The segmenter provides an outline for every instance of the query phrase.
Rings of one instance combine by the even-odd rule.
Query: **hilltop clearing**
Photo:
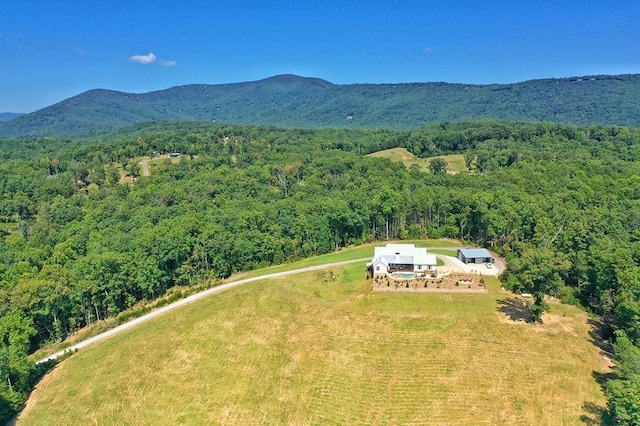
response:
[[[392,161],[402,163],[409,168],[414,165],[418,166],[421,171],[429,172],[429,166],[431,161],[435,159],[443,159],[446,163],[446,173],[455,174],[468,171],[465,165],[465,160],[463,154],[456,154],[440,156],[421,158],[417,157],[405,148],[392,148],[390,149],[384,150],[369,154],[368,155],[375,158],[386,158]]]
[[[198,302],[75,354],[52,371],[36,388],[17,424],[128,423],[144,424],[171,423],[215,423],[238,424],[267,423],[458,423],[578,424],[596,417],[604,406],[604,398],[594,375],[608,373],[608,367],[591,341],[586,314],[573,307],[554,305],[548,320],[534,328],[523,324],[518,299],[501,292],[495,279],[488,279],[489,294],[372,294],[370,281],[361,281],[363,263],[333,270],[334,281],[321,280],[316,273],[249,284]]]

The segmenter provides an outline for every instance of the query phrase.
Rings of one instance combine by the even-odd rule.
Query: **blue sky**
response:
[[[31,112],[95,87],[137,93],[194,83],[215,84],[256,80],[285,73],[321,78],[338,84],[419,82],[506,83],[542,78],[606,74],[640,73],[640,4],[637,0],[601,1],[470,1],[296,1],[274,0],[267,1],[187,0],[178,1],[12,0],[0,6],[0,112]]]

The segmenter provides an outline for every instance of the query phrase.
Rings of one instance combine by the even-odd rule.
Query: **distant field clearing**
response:
[[[609,371],[597,347],[591,344],[586,314],[572,306],[554,305],[546,324],[534,326],[520,322],[521,301],[503,292],[496,280],[487,276],[488,294],[422,294],[372,293],[371,282],[362,280],[364,264],[356,264],[334,271],[335,281],[328,279],[329,274],[314,273],[249,284],[200,301],[76,353],[49,373],[37,386],[18,421],[18,425],[67,424],[530,424],[584,424],[585,419],[594,419],[606,402],[593,374]]]
[[[374,157],[386,158],[396,162],[403,162],[408,167],[415,164],[423,171],[429,171],[429,163],[432,159],[441,158],[448,162],[447,172],[454,174],[467,171],[463,154],[448,155],[425,158],[419,158],[404,148],[393,148],[387,150],[379,151],[368,155]]]

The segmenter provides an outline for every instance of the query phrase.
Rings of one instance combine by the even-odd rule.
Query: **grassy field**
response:
[[[223,282],[235,281],[244,278],[248,278],[324,264],[372,257],[375,246],[384,245],[386,242],[376,242],[355,247],[345,248],[335,252],[261,269],[235,274]],[[79,330],[61,342],[56,342],[43,347],[29,356],[35,362],[63,349],[67,348],[81,341],[92,337],[109,330],[119,325],[115,318],[111,317]],[[456,252],[444,250],[434,250],[430,248],[445,247],[454,247],[459,245],[457,241],[441,240],[408,240],[404,241],[388,241],[395,243],[412,243],[419,247],[428,247],[430,252],[437,252],[443,254]],[[437,267],[445,264],[441,259],[437,259]],[[184,294],[190,294],[187,290]]]
[[[522,301],[502,291],[496,279],[485,277],[490,292],[483,294],[424,294],[372,293],[370,281],[361,280],[364,263],[334,269],[335,281],[324,282],[319,272],[254,283],[199,301],[76,353],[53,370],[39,383],[18,420],[18,425],[99,424],[373,424],[584,424],[595,420],[606,402],[595,377],[608,371],[608,364],[594,345],[585,313],[574,307],[554,304],[543,325],[524,324]]]
[[[468,172],[463,155],[461,154],[449,155],[424,158],[419,158],[404,148],[394,148],[376,152],[368,155],[374,157],[386,158],[396,162],[403,162],[408,167],[416,164],[422,171],[429,172],[429,163],[432,159],[441,158],[445,160],[448,164],[446,169],[448,173],[452,173],[452,174]]]
[[[453,250],[441,249],[431,249],[427,251],[432,254],[438,254],[456,258],[457,254],[457,251]]]

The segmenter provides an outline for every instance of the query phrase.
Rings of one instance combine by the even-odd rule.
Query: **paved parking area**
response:
[[[504,269],[504,265],[497,259],[490,269],[484,264],[467,264],[454,257],[437,254],[437,258],[441,259],[445,264],[438,267],[438,272],[457,272],[472,273],[486,275],[499,275]]]

